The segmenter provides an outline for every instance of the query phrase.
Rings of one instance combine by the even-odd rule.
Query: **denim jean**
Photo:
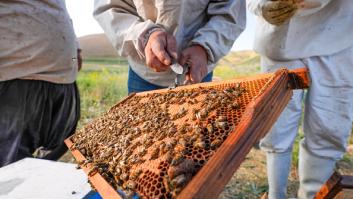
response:
[[[154,90],[166,88],[168,87],[165,87],[161,86],[150,83],[147,81],[138,76],[131,68],[132,67],[129,67],[128,80],[128,92],[129,94],[133,92],[140,92]],[[214,72],[210,72],[202,81],[203,82],[210,82],[212,81],[213,73]]]

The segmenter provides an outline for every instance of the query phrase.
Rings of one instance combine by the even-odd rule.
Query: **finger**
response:
[[[292,7],[287,7],[279,10],[271,11],[270,10],[267,14],[267,16],[270,18],[275,18],[279,16],[284,15],[289,12],[294,11],[294,8]]]
[[[191,74],[191,69],[190,71],[191,67],[189,67],[189,69],[187,73],[186,74],[185,79],[183,83],[185,84],[183,85],[187,85],[195,83],[192,79]],[[191,63],[187,64],[190,66],[191,66]]]
[[[194,83],[190,80],[186,80],[182,83],[185,85],[189,85]]]
[[[202,69],[200,73],[200,81],[201,83],[206,76],[207,76],[208,72],[206,65],[205,67],[201,67]]]
[[[278,11],[288,7],[292,7],[297,4],[295,4],[286,2],[266,2],[263,8],[263,11],[267,12],[274,11]]]
[[[177,52],[177,43],[175,37],[173,35],[169,35],[168,33],[167,38],[167,50],[170,56],[174,58],[176,60],[178,59]]]
[[[279,2],[275,2],[269,1],[271,2],[266,2],[263,7],[262,10],[264,11],[268,11],[266,12],[271,11],[280,10],[286,7],[288,7],[288,4],[286,3]]]
[[[181,64],[183,66],[188,63],[188,61],[190,58],[190,53],[189,55],[188,50],[184,50],[186,51],[183,51],[181,55],[179,60],[179,64]]]
[[[276,25],[280,25],[284,23],[290,19],[295,13],[296,11],[294,10],[292,11],[291,11],[280,16],[275,19],[273,19],[271,23]]]
[[[193,83],[191,79],[190,72],[186,74],[185,79],[183,83],[184,85],[188,84]]]
[[[164,71],[169,67],[167,66],[166,66],[157,59],[150,48],[146,50],[145,49],[146,61],[146,65],[151,68],[155,71],[158,72]]]
[[[278,20],[282,20],[280,19],[286,20],[290,19],[294,14],[295,16],[296,10],[291,10],[293,11],[288,11],[288,12],[283,14],[283,15],[277,17]]]
[[[146,46],[145,50],[146,64],[148,67],[152,67],[152,61],[154,58],[154,53],[153,55],[152,51],[149,46]]]
[[[191,66],[190,69],[190,79],[192,83],[197,83],[201,82],[201,70],[200,72],[199,67],[193,66]]]
[[[151,69],[152,68],[157,72],[162,72],[168,70],[169,66],[167,66],[162,63],[155,57],[156,58],[152,59],[151,65],[152,65]]]
[[[158,41],[153,43],[151,47],[153,53],[157,58],[157,59],[165,65],[170,65],[172,61],[166,50],[166,40],[158,40]]]

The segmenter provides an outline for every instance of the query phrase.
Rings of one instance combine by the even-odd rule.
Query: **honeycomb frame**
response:
[[[248,91],[247,102],[244,106],[234,111],[236,115],[227,115],[227,121],[235,121],[234,128],[228,130],[230,131],[227,136],[222,138],[222,144],[210,155],[201,150],[200,153],[193,154],[206,161],[200,163],[201,166],[197,172],[176,197],[181,198],[209,198],[218,195],[245,157],[255,143],[267,132],[288,102],[292,94],[292,89],[298,89],[308,87],[308,77],[306,69],[301,69],[293,71],[289,71],[285,69],[281,69],[276,72],[269,74],[262,74],[254,77],[218,82],[206,83],[175,88],[172,92],[204,88],[214,88],[223,89],[231,87],[237,84],[247,89],[251,87]],[[91,182],[104,198],[121,198],[119,194],[115,190],[99,172],[89,176]],[[141,194],[145,190],[159,190],[153,184],[157,185],[163,184],[163,178],[158,174],[147,170],[143,175],[149,176],[139,182],[145,186],[137,188]],[[110,109],[110,111],[136,96],[143,96],[156,94],[170,92],[167,88],[161,90],[151,91],[131,95],[126,98]],[[65,142],[78,162],[82,162],[86,159],[79,150],[71,149],[73,145],[72,139],[68,138]],[[214,114],[222,115],[227,112],[228,107],[219,108],[212,114],[208,116],[208,123],[215,122],[216,118]],[[157,169],[162,170],[166,173],[168,169],[168,163],[161,161]],[[92,170],[92,164],[81,165],[81,168],[89,175]],[[169,198],[161,195],[159,194],[145,194],[145,198]],[[208,158],[203,157],[208,155]]]

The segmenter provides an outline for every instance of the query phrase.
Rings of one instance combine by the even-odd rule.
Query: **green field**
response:
[[[97,117],[108,110],[108,108],[115,104],[117,102],[123,97],[127,95],[127,65],[105,65],[100,63],[96,63],[96,65],[90,63],[89,65],[84,64],[82,71],[80,71],[77,81],[80,92],[81,102],[81,119],[79,125],[80,126],[85,124],[92,119]]]

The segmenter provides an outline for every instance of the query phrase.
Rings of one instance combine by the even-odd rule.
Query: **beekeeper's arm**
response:
[[[94,5],[94,16],[104,30],[109,39],[117,50],[120,56],[128,56],[137,53],[142,58],[146,58],[146,64],[151,67],[156,71],[163,71],[169,66],[171,61],[170,54],[176,54],[176,46],[174,46],[167,48],[166,44],[176,45],[175,38],[160,27],[150,20],[143,20],[138,14],[135,6],[132,0],[95,0]],[[173,52],[166,53],[166,49],[167,49]],[[148,42],[153,39],[157,42]],[[150,46],[148,43],[155,44]]]
[[[268,23],[279,26],[290,20],[294,16],[302,16],[311,14],[316,12],[320,10],[332,0],[315,0],[311,1],[301,0],[247,0],[247,6],[250,11],[256,15],[264,18]]]
[[[219,1],[210,1],[210,2],[206,11],[209,19],[207,23],[196,32],[189,45],[189,48],[184,49],[181,55],[181,65],[188,61],[191,67],[189,76],[187,76],[191,82],[196,83],[201,81],[207,74],[208,70],[207,65],[211,65],[215,63],[229,52],[232,47],[235,40],[245,28],[246,18],[246,10],[245,1],[240,0]]]

